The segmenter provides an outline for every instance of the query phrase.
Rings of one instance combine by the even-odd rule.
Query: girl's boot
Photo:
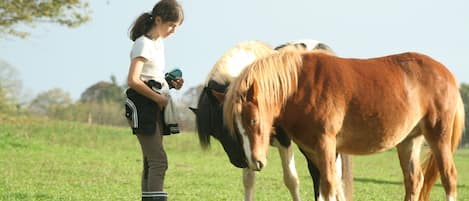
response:
[[[142,201],[167,201],[167,193],[165,192],[160,191],[156,192],[142,192]]]

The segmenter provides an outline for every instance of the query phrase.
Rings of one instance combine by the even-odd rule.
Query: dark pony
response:
[[[254,184],[254,172],[247,168],[246,156],[244,154],[240,141],[237,136],[229,134],[228,130],[223,124],[223,116],[222,105],[224,98],[226,89],[244,68],[255,60],[272,54],[278,51],[297,50],[321,51],[330,54],[334,54],[331,48],[325,44],[318,41],[310,40],[302,40],[284,44],[274,49],[262,42],[256,41],[249,41],[240,43],[226,52],[216,63],[209,74],[199,98],[197,109],[192,108],[196,115],[196,122],[198,131],[199,141],[203,148],[209,147],[211,136],[220,142],[228,156],[231,163],[237,167],[243,168],[243,178],[245,190],[245,200],[252,200]],[[282,128],[274,127],[274,137],[268,142],[279,149],[279,153],[282,160],[282,165],[284,172],[284,180],[294,200],[299,200],[299,195],[298,180],[293,158],[293,153],[290,139],[286,135]],[[352,185],[351,158],[342,154],[338,161],[339,169],[343,169],[343,180],[346,188],[347,196],[351,199]],[[319,192],[319,173],[315,165],[308,159],[308,168],[313,179],[315,191],[315,199],[317,199]]]
[[[260,171],[267,163],[266,157],[272,124],[278,125],[284,129],[289,137],[304,151],[308,158],[317,164],[321,175],[321,193],[325,200],[345,200],[341,185],[338,185],[337,171],[333,164],[336,152],[361,155],[381,152],[396,146],[404,177],[405,189],[405,200],[429,200],[430,191],[439,174],[448,201],[455,201],[457,196],[457,176],[453,156],[461,137],[464,126],[464,107],[456,79],[445,66],[429,57],[418,53],[406,53],[370,59],[349,59],[318,53],[290,51],[271,55],[257,60],[245,69],[230,86],[225,97],[224,112],[225,123],[230,131],[235,132],[242,141],[249,168]],[[422,170],[420,162],[421,145],[425,140],[429,146],[430,152]]]

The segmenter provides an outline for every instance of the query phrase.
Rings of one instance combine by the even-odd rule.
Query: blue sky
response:
[[[385,1],[367,0],[345,1],[332,0],[326,1],[304,0],[241,0],[231,1],[209,0],[180,0],[187,18],[177,32],[165,41],[166,49],[167,70],[177,67],[182,68],[186,83],[182,91],[203,82],[213,65],[224,52],[238,43],[247,40],[262,40],[273,46],[296,39],[313,39],[322,41],[330,45],[339,56],[363,58],[374,57],[408,51],[416,51],[429,55],[446,65],[456,76],[460,82],[469,83],[469,11],[469,2],[464,0],[443,1],[429,0],[401,0]],[[149,11],[157,1],[140,0],[130,1],[109,0],[89,2],[93,11],[92,21],[77,28],[73,29],[47,24],[39,24],[33,29],[31,37],[24,39],[9,37],[0,39],[0,58],[16,68],[25,88],[31,97],[53,88],[60,88],[69,92],[75,101],[86,88],[100,81],[109,81],[111,75],[115,75],[121,85],[125,82],[129,65],[129,53],[132,43],[128,36],[128,28],[136,17],[143,12]]]

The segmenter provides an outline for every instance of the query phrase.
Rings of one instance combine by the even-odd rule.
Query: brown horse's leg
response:
[[[422,135],[418,136],[411,136],[405,139],[404,141],[397,145],[397,149],[401,168],[403,172],[404,177],[405,189],[405,201],[418,201],[419,199],[420,192],[422,188],[424,179],[420,164],[420,152],[422,145],[423,139],[424,139]]]
[[[335,159],[341,161],[342,168],[341,166],[342,175],[341,179],[342,181],[342,186],[344,190],[344,195],[347,201],[352,201],[353,199],[353,176],[352,157],[351,155],[339,154],[339,158]],[[320,183],[320,175],[319,170],[315,164],[309,159],[308,158],[305,152],[300,148],[301,153],[305,156],[308,164],[308,169],[312,178],[314,187],[314,196],[316,201],[319,199]]]
[[[317,167],[307,155],[303,149],[299,148],[299,149],[306,159],[309,172],[313,182],[314,198],[315,201],[318,201],[320,192],[319,194],[320,188],[319,190],[320,182],[320,175],[319,170]]]
[[[429,196],[431,187],[434,183],[439,172],[441,181],[445,190],[447,199],[449,201],[455,201],[457,196],[457,173],[453,159],[453,154],[457,147],[462,133],[462,126],[464,121],[462,108],[459,107],[454,118],[449,118],[442,113],[439,114],[437,122],[435,119],[428,119],[424,122],[425,134],[424,132],[425,138],[431,149],[431,155],[427,160],[424,167],[425,173],[424,186],[421,195],[421,200],[429,200]],[[460,102],[460,107],[462,107],[462,102]],[[447,122],[453,122],[451,124]]]
[[[336,143],[335,138],[322,135],[318,141],[318,146],[315,146],[315,150],[316,154],[307,152],[306,153],[310,159],[316,158],[315,162],[317,165],[321,175],[320,180],[321,180],[320,184],[321,192],[320,199],[327,201],[335,200],[340,201],[345,201],[342,185],[339,185],[339,180],[335,163],[336,161]]]
[[[342,160],[342,182],[344,190],[344,194],[347,201],[352,201],[353,193],[353,173],[352,168],[353,170],[352,161],[352,156],[350,155],[340,154],[340,156]]]
[[[447,200],[456,201],[456,187],[457,181],[456,179],[457,175],[456,168],[453,161],[453,155],[448,145],[442,144],[438,144],[436,148],[432,148],[432,152],[435,158],[436,164],[438,167],[441,179],[441,183],[442,183],[446,193]],[[432,147],[434,146],[429,146]]]
[[[457,182],[457,172],[455,166],[451,149],[449,143],[441,143],[441,142],[434,145],[430,145],[435,161],[440,173],[441,181],[445,190],[448,201],[455,201],[457,193],[456,191],[457,187],[456,188]]]

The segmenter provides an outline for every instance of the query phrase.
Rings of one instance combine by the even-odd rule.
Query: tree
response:
[[[18,98],[22,90],[22,81],[18,78],[18,74],[15,68],[6,62],[0,59],[0,112],[6,113],[10,113],[15,111],[18,104]]]
[[[86,119],[90,123],[102,124],[111,125],[127,125],[124,116],[124,110],[125,96],[123,92],[123,87],[119,86],[116,80],[116,77],[112,75],[111,78],[111,82],[101,81],[89,87],[82,93],[80,98],[79,103],[75,104],[74,110],[82,116],[76,116],[77,120],[82,121],[80,120]],[[85,114],[86,118],[85,118],[83,117]]]
[[[103,81],[101,81],[93,85],[88,88],[81,94],[80,101],[83,102],[102,102],[106,101],[117,102],[123,103],[125,101],[122,87],[119,86],[116,81],[114,76],[111,76],[111,79],[112,83]]]
[[[31,114],[38,115],[44,115],[53,118],[57,118],[57,116],[63,116],[62,112],[63,113],[67,107],[68,107],[72,104],[72,100],[69,94],[61,89],[55,88],[39,94],[37,96],[29,105],[28,110]]]
[[[38,23],[48,22],[66,26],[69,27],[76,27],[90,20],[90,11],[88,2],[84,2],[81,0],[9,0],[3,0],[0,4],[0,36],[5,35],[11,35],[23,38],[27,37],[30,33],[18,30],[18,25],[25,25],[33,27]]]

